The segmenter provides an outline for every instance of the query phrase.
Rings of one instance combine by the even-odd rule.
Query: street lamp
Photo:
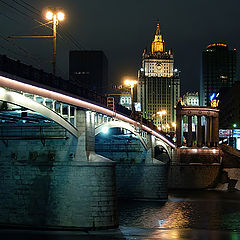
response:
[[[175,122],[171,122],[173,123],[171,124],[174,130],[175,133],[176,130],[176,123]]]
[[[51,23],[53,23],[53,35],[47,35],[42,36],[38,35],[32,36],[10,36],[7,38],[15,39],[17,38],[22,39],[26,38],[27,39],[40,38],[44,39],[53,38],[53,58],[52,62],[53,66],[53,74],[56,75],[56,35],[57,31],[56,30],[58,23],[58,21],[63,21],[65,17],[65,15],[62,11],[55,9],[57,8],[53,8],[51,9],[50,9],[46,12],[45,17],[49,22],[45,24],[42,24],[42,26]]]
[[[166,115],[167,113],[167,111],[165,110],[163,110],[156,113],[159,115],[160,115],[160,119],[161,129],[162,131],[162,119],[163,115]]]
[[[56,10],[56,8],[52,8],[47,11],[45,16],[47,20],[52,20],[53,26],[53,37],[52,35],[53,41],[53,58],[52,62],[53,66],[53,73],[55,76],[56,72],[56,35],[57,31],[56,30],[58,23],[58,21],[63,21],[65,17],[65,14],[61,11]]]
[[[134,112],[134,108],[133,93],[134,85],[138,84],[137,83],[137,81],[135,80],[128,80],[128,79],[124,81],[124,83],[126,86],[130,86],[131,92],[131,104],[132,112]]]

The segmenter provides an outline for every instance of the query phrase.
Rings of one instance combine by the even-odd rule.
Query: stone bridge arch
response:
[[[170,160],[171,158],[172,160],[172,147],[167,144],[166,142],[159,138],[149,133],[147,133],[147,136],[145,140],[136,130],[133,125],[130,124],[126,122],[118,121],[111,121],[109,122],[105,122],[98,126],[95,130],[95,136],[99,134],[103,129],[104,127],[111,128],[116,128],[114,127],[123,128],[127,130],[128,130],[136,136],[137,136],[143,145],[146,151],[150,151],[149,150],[152,149],[151,151],[154,151],[154,148],[157,147],[163,147],[166,152]]]
[[[133,126],[128,123],[120,121],[110,121],[112,122],[107,122],[102,124],[95,129],[95,136],[99,134],[103,129],[104,127],[111,128],[123,128],[130,131],[132,133],[137,136],[143,145],[146,150],[147,150],[147,145],[145,141],[142,137],[137,131],[136,133],[136,129]]]
[[[171,158],[172,160],[172,148],[163,141],[160,139],[156,138],[155,142],[154,147],[159,147],[159,146],[165,149],[167,154],[170,160]]]
[[[1,101],[13,104],[39,113],[52,120],[61,126],[75,136],[78,137],[79,134],[77,129],[71,124],[67,121],[61,116],[57,113],[52,110],[33,100],[24,96],[21,94],[16,92],[8,91],[4,88],[0,88],[0,101]]]

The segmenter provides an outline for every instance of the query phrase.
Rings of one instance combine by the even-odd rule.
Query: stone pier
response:
[[[132,199],[167,199],[168,195],[167,187],[168,167],[167,163],[156,159],[154,149],[157,144],[154,136],[150,134],[147,135],[145,141],[145,147],[139,138],[127,138],[122,135],[107,134],[105,135],[100,133],[96,137],[96,152],[101,155],[111,159],[116,163],[116,178],[117,194],[119,198]],[[166,159],[167,152],[165,156]]]
[[[115,163],[95,153],[94,117],[94,113],[89,111],[77,110],[77,128],[80,133],[78,139],[67,132],[65,138],[48,138],[44,142],[39,139],[31,140],[15,139],[5,136],[5,139],[0,142],[0,225],[39,228],[63,228],[90,229],[113,228],[118,226],[116,196]],[[18,124],[9,124],[1,124],[0,128],[8,128],[15,132],[18,136],[22,126]],[[57,133],[62,131],[61,127],[52,123],[47,123],[42,127],[43,131],[49,129],[55,129]],[[27,129],[30,133],[34,126],[29,124]],[[29,123],[25,123],[24,127]]]

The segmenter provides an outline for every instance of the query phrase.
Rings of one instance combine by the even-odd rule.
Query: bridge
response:
[[[120,112],[115,112],[104,106],[104,98],[75,87],[66,81],[52,76],[31,67],[1,56],[0,61],[0,161],[1,180],[0,185],[1,204],[0,209],[0,224],[29,226],[33,227],[74,228],[89,228],[89,229],[114,227],[118,225],[116,198],[121,197],[167,199],[167,165],[174,155],[175,145],[164,135],[155,128],[142,119],[138,120]]]

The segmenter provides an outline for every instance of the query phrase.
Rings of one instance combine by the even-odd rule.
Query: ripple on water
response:
[[[240,193],[234,193],[206,191],[198,192],[181,192],[170,195],[168,201],[164,202],[158,201],[119,201],[119,221],[121,226],[128,226],[146,228],[165,228],[167,229],[186,228],[224,230],[240,231]]]

